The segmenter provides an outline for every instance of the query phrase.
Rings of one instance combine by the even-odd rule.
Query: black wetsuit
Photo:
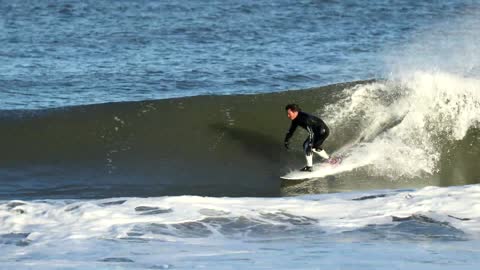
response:
[[[312,147],[319,151],[322,150],[321,146],[329,134],[329,129],[323,120],[317,117],[300,111],[297,116],[292,122],[289,130],[285,137],[285,144],[287,145],[289,140],[292,136],[298,126],[300,126],[308,131],[308,136],[303,145],[305,151],[307,155],[311,155]]]

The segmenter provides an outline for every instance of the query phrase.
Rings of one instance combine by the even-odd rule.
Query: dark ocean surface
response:
[[[103,1],[45,0],[0,0],[0,269],[44,270],[117,269],[422,269],[479,269],[480,227],[480,1],[349,0],[201,1],[109,0]],[[283,140],[290,123],[283,108],[290,102],[299,103],[303,110],[322,118],[332,131],[322,147],[342,162],[321,171],[338,171],[305,181],[282,181],[279,177],[305,166],[302,145],[307,134],[300,128],[291,139],[291,150],[284,149]]]
[[[0,2],[0,109],[33,109],[118,101],[128,101],[199,95],[216,95],[273,92],[322,86],[327,84],[386,77],[391,70],[385,68],[386,57],[400,54],[419,37],[447,35],[441,43],[433,39],[428,41],[447,49],[457,38],[458,29],[449,29],[455,21],[474,16],[480,7],[478,1],[334,1],[137,1],[22,1],[10,0]],[[421,42],[428,52],[440,57],[427,42]],[[425,56],[426,52],[417,47],[418,56]],[[406,57],[397,57],[394,62]]]
[[[214,196],[274,196],[362,189],[422,186],[432,184],[445,186],[479,182],[478,163],[478,56],[478,1],[419,2],[415,1],[98,1],[0,1],[0,8],[0,174],[0,198],[88,198],[125,196],[203,195]],[[299,102],[305,110],[323,118],[332,127],[332,136],[324,143],[328,151],[350,156],[355,164],[349,172],[335,176],[337,181],[316,183],[290,190],[278,177],[303,165],[301,146],[304,135],[300,130],[294,139],[294,150],[286,153],[281,142],[289,124],[283,110],[285,103]],[[465,96],[473,97],[469,102],[462,101]]]

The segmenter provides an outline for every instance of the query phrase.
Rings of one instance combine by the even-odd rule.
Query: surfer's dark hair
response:
[[[285,108],[286,111],[289,110],[296,112],[302,111],[301,110],[301,109],[297,104],[291,103],[293,104],[287,104]]]

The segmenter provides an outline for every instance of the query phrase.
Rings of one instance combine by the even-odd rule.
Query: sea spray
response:
[[[478,10],[474,9],[456,19],[429,25],[412,35],[407,43],[394,47],[385,48],[385,79],[373,83],[354,86],[346,89],[338,94],[339,101],[318,109],[318,113],[324,115],[332,126],[333,134],[342,141],[337,153],[351,156],[364,161],[368,174],[395,179],[436,176],[443,170],[452,171],[454,166],[444,161],[458,159],[478,162],[479,154],[469,154],[468,158],[458,150],[454,157],[453,151],[461,145],[473,143],[477,136],[466,136],[471,132],[477,132],[480,125],[480,55],[478,54],[480,41],[480,18]]]
[[[480,121],[480,80],[439,72],[432,73],[422,72],[416,72],[413,76],[401,82],[387,81],[381,81],[365,85],[359,85],[345,90],[343,100],[328,106],[324,109],[324,116],[331,120],[332,129],[339,133],[343,130],[350,129],[356,129],[358,135],[345,139],[347,147],[340,148],[339,152],[343,155],[355,156],[359,159],[367,160],[372,174],[387,176],[392,178],[421,176],[425,174],[433,174],[439,171],[438,165],[445,147],[462,140],[470,129],[478,129]]]

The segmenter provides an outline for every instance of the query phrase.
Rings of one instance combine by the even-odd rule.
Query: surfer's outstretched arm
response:
[[[289,141],[290,139],[293,135],[298,125],[295,121],[292,121],[291,125],[285,137],[284,142],[286,148],[288,149],[289,147]]]

